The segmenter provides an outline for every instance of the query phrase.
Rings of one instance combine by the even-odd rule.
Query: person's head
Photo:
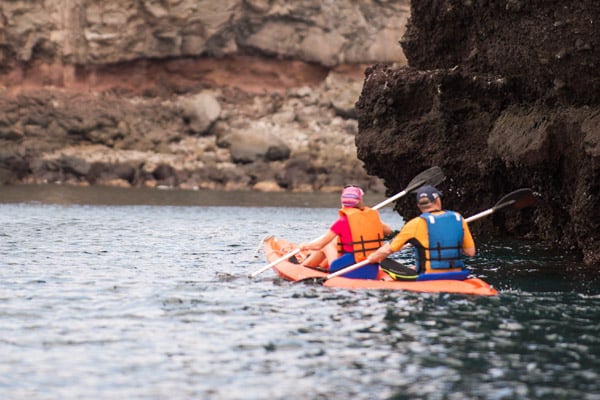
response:
[[[418,189],[416,197],[417,203],[418,208],[423,212],[428,212],[440,210],[442,209],[441,200],[441,194],[434,186],[426,185]]]
[[[351,207],[359,208],[362,206],[362,202],[364,194],[364,191],[360,187],[353,185],[346,185],[343,190],[340,199],[343,207]]]

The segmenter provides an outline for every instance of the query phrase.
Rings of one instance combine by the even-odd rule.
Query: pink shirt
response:
[[[336,234],[340,239],[341,243],[351,243],[352,241],[350,226],[346,215],[341,216],[331,225],[330,230]],[[344,245],[344,252],[353,252],[353,245]]]

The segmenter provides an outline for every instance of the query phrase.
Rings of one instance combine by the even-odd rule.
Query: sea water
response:
[[[0,211],[0,399],[594,399],[600,399],[600,292],[597,273],[580,266],[577,260],[531,242],[478,243],[478,256],[469,262],[474,272],[501,291],[494,297],[390,291],[345,290],[282,281],[271,269],[250,280],[247,275],[267,265],[260,244],[265,235],[276,235],[292,241],[306,241],[321,235],[336,217],[337,196],[180,193],[86,189],[18,189],[3,188]],[[402,226],[402,218],[386,207],[381,216],[395,228]],[[410,252],[397,254],[399,262],[410,262]]]

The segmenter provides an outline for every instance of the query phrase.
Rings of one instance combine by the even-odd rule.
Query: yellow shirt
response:
[[[422,218],[416,217],[406,223],[398,234],[393,239],[390,244],[391,249],[395,252],[400,250],[409,240],[416,239],[423,247],[428,248],[429,246],[429,240],[427,226],[427,222]],[[463,217],[462,225],[464,233],[462,249],[474,248],[475,246],[471,233],[466,222]],[[442,211],[432,213],[435,215],[442,213]]]

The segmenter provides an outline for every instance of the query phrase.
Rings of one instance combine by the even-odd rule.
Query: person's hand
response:
[[[367,258],[369,264],[375,264],[380,262],[381,260],[382,259],[378,256],[377,252],[373,252],[375,253],[370,254]]]
[[[376,251],[370,254],[367,258],[369,261],[369,263],[378,263],[389,256],[389,255],[393,253],[391,249],[389,244],[385,244]]]
[[[305,243],[307,242],[299,244],[299,246],[298,246],[302,252],[303,251],[310,250],[309,245],[309,243]]]

